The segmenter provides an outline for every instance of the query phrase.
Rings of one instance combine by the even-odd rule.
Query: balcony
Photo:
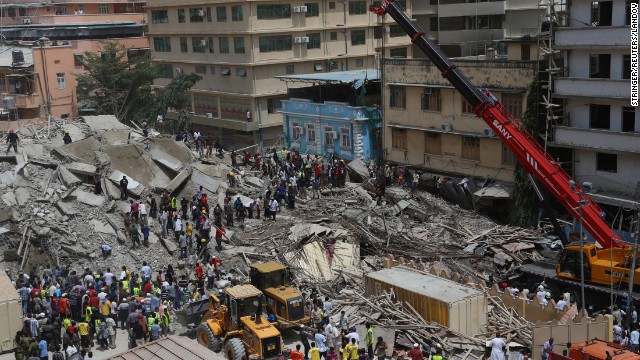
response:
[[[481,29],[479,30],[464,30],[442,31],[439,32],[439,43],[444,44],[448,44],[464,42],[487,41],[505,39],[506,29]]]
[[[438,16],[441,17],[475,16],[482,15],[492,15],[505,14],[505,1],[497,1],[495,2],[478,2],[472,4],[468,3],[450,4],[438,6]]]
[[[571,28],[565,27],[557,29],[555,37],[555,43],[557,48],[562,49],[575,49],[579,48],[586,49],[604,49],[629,48],[629,34],[630,26],[601,27],[595,26],[587,26],[578,28]]]
[[[601,98],[626,100],[630,100],[630,84],[629,80],[608,79],[568,78],[560,78],[554,81],[555,89],[555,96],[562,97],[597,98]]]
[[[191,115],[191,123],[195,125],[199,125],[234,130],[246,132],[255,131],[259,129],[258,123],[253,121],[249,122],[245,120],[239,120],[215,118],[211,118],[201,115]],[[177,118],[177,114],[173,113],[168,114],[168,118],[173,118],[172,114]]]
[[[107,21],[112,22],[127,22],[144,23],[146,19],[146,13],[119,13],[115,14],[93,14],[71,15],[47,15],[32,17],[32,22],[35,24],[68,24],[91,23],[103,22]]]
[[[554,127],[554,143],[561,146],[573,148],[585,148],[597,150],[600,149],[610,151],[634,153],[640,154],[640,133],[614,132],[606,130],[578,128],[559,126]]]

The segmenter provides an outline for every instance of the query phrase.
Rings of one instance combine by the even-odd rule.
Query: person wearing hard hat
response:
[[[536,296],[538,300],[541,304],[545,301],[546,295],[546,293],[543,285],[539,285],[537,289],[538,290],[536,294]]]
[[[68,130],[65,130],[64,132],[63,141],[65,145],[68,144],[69,144],[73,141],[72,140],[69,134]]]
[[[6,142],[9,144],[7,149],[6,151],[7,155],[12,146],[17,154],[17,145],[19,141],[18,135],[15,133],[13,129],[10,129],[7,138]]]

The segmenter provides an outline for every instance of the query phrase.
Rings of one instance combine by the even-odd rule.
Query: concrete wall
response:
[[[533,340],[532,359],[537,360],[541,360],[541,350],[544,343],[552,337],[554,338],[554,351],[562,355],[562,350],[566,349],[565,345],[569,342],[574,343],[597,338],[608,342],[613,341],[613,317],[610,315],[599,315],[594,318],[582,317],[578,316],[572,321],[562,324],[536,324],[533,328]]]

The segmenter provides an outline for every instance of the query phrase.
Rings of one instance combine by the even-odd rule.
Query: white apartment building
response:
[[[546,0],[426,0],[413,2],[412,9],[414,18],[430,37],[451,57],[479,55],[485,54],[487,48],[495,46],[494,41],[522,37],[527,35],[536,36],[541,22],[547,20],[544,16],[546,12],[545,4]],[[524,60],[536,60],[536,53],[530,52],[528,57],[523,53]],[[420,52],[414,49],[415,57],[424,57]]]
[[[565,77],[555,78],[555,97],[564,99],[564,117],[561,125],[555,126],[552,145],[568,149],[573,158],[564,160],[572,163],[573,176],[579,183],[588,182],[593,183],[592,197],[598,202],[618,206],[632,206],[631,200],[636,200],[640,186],[640,113],[637,108],[630,107],[630,5],[631,1],[623,0],[602,1],[572,0],[569,8],[568,27],[562,27],[557,30],[555,38],[556,47],[563,50],[566,68]]]
[[[273,76],[374,68],[383,48],[385,57],[411,57],[411,42],[407,35],[387,16],[382,27],[382,19],[367,10],[372,0],[277,0],[273,1],[253,0],[211,0],[205,1],[183,0],[151,0],[147,4],[150,44],[152,59],[164,69],[164,76],[155,83],[162,89],[177,72],[196,72],[204,78],[191,90],[193,115],[191,120],[194,127],[223,141],[226,146],[238,148],[260,143],[269,145],[277,142],[282,132],[281,101],[287,98],[287,84]],[[411,13],[411,3],[402,1],[402,5]]]

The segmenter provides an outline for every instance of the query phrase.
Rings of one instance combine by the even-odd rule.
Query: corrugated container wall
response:
[[[17,291],[12,284],[10,279],[3,270],[0,274],[0,324],[3,324],[0,327],[0,353],[8,352],[14,349],[14,338],[17,332],[22,329],[23,322],[23,316],[20,297]]]
[[[426,321],[435,322],[452,330],[468,336],[475,336],[483,332],[487,323],[487,301],[484,292],[452,281],[404,267],[396,267],[367,274],[366,281],[366,296],[376,296],[386,292],[395,294],[395,301],[401,303],[408,302]]]

